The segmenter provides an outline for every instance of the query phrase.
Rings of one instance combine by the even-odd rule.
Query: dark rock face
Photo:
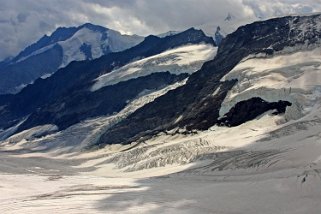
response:
[[[237,126],[243,123],[254,119],[264,113],[271,110],[277,110],[272,114],[276,114],[274,115],[285,113],[286,109],[287,106],[291,106],[292,104],[291,103],[287,101],[283,101],[273,102],[270,103],[258,97],[255,97],[248,100],[242,101],[238,103],[226,114],[218,122],[218,124],[226,126]]]
[[[69,38],[76,33],[79,29],[80,28],[74,27],[67,28],[63,27],[59,27],[52,35],[48,36],[47,35],[43,36],[40,40],[33,44],[29,46],[19,54],[19,55],[12,59],[12,62],[16,62],[22,58],[26,57],[35,51],[36,51],[42,48],[60,41],[63,41]]]
[[[48,50],[24,60],[21,59],[27,57],[34,52],[40,49],[58,42],[63,41],[69,38],[73,35],[78,31],[80,27],[71,27],[69,28],[59,28],[50,36],[44,35],[40,40],[24,49],[23,51],[4,65],[0,67],[0,94],[14,93],[17,91],[16,88],[23,84],[30,84],[31,82],[45,74],[49,74],[55,72],[61,64],[63,57],[62,49],[58,44]]]
[[[18,88],[24,84],[28,84],[40,77],[46,74],[50,74],[56,71],[62,62],[63,53],[62,49],[59,45],[55,45],[54,47],[42,53],[35,56],[31,56],[26,60],[5,66],[0,71],[0,94],[10,93],[14,93]]]
[[[28,119],[20,126],[18,132],[35,126],[47,124],[56,124],[60,130],[67,128],[72,125],[80,122],[85,119],[105,115],[112,114],[121,110],[126,106],[129,101],[137,97],[142,92],[146,90],[151,91],[159,90],[169,85],[182,80],[188,77],[187,73],[176,76],[168,72],[164,72],[162,73],[156,73],[146,76],[133,79],[113,85],[105,87],[100,90],[94,92],[88,91],[76,92],[76,91],[68,96],[58,100],[51,104],[47,105],[30,115]]]
[[[93,59],[91,49],[92,48],[91,45],[84,43],[80,48],[80,49],[83,53],[85,55],[86,59],[91,60]]]
[[[44,79],[37,79],[34,84],[28,86],[19,93],[15,95],[8,96],[0,95],[0,128],[10,127],[28,115],[30,115],[25,124],[21,126],[20,130],[29,128],[36,124],[41,124],[54,122],[59,124],[61,128],[65,128],[78,121],[93,116],[103,115],[105,113],[109,114],[112,111],[117,111],[123,106],[122,102],[115,104],[108,97],[112,96],[108,87],[100,89],[94,93],[89,91],[95,79],[102,74],[110,72],[116,67],[122,66],[133,60],[158,54],[168,49],[178,47],[185,44],[214,43],[213,39],[207,36],[200,30],[190,29],[181,33],[163,38],[159,38],[155,36],[149,36],[140,44],[123,52],[111,53],[100,58],[91,61],[73,62],[66,67],[57,71],[51,77]],[[172,83],[186,77],[185,75],[175,76],[166,73],[164,74],[156,74],[137,81],[150,81],[155,84],[154,87],[158,88],[164,85]],[[126,86],[131,87],[132,94],[128,92],[127,101],[137,95],[138,90],[143,90],[143,87],[152,88],[148,83],[143,83],[141,88],[138,84],[137,89],[133,89],[135,84],[131,82],[128,86],[120,84],[117,94],[123,102],[122,90],[126,90]],[[66,102],[67,104],[63,110],[56,107]],[[107,102],[103,100],[110,100],[108,105],[117,107],[107,107]],[[77,102],[82,99],[85,102]],[[58,111],[62,114],[57,116]],[[105,108],[113,109],[107,111]],[[104,105],[99,105],[104,101]],[[73,122],[67,122],[68,119]],[[72,114],[76,111],[76,115]]]
[[[218,25],[216,32],[215,31],[215,36],[214,36],[216,44],[217,44],[219,47],[221,43],[224,38],[225,37],[221,34],[220,30],[221,32],[221,29]]]
[[[144,106],[106,132],[101,138],[100,142],[115,143],[129,143],[138,140],[143,140],[162,131],[169,130],[176,127],[185,127],[189,130],[195,129],[206,130],[211,124],[216,122],[219,115],[220,106],[224,99],[227,93],[233,86],[235,82],[231,81],[232,82],[218,83],[217,82],[216,87],[221,87],[221,90],[214,96],[205,100],[199,97],[195,97],[193,94],[189,95],[184,93],[185,86],[169,92],[165,95],[156,99],[155,101]],[[200,90],[196,87],[192,89],[188,87],[188,90]],[[105,145],[104,143],[96,145],[99,147]],[[179,117],[183,117],[180,121],[176,122]],[[194,105],[187,105],[192,101]]]
[[[109,144],[121,143],[125,144],[130,142],[143,140],[163,131],[169,130],[176,127],[186,128],[188,130],[204,130],[220,122],[218,119],[218,111],[227,93],[234,85],[236,81],[224,82],[220,82],[221,78],[230,71],[245,57],[251,54],[264,53],[266,49],[271,48],[276,51],[299,44],[304,44],[304,41],[315,42],[314,38],[321,38],[321,32],[313,28],[309,29],[302,35],[300,31],[293,33],[292,25],[295,21],[296,28],[298,29],[307,23],[318,23],[321,19],[321,14],[308,17],[283,17],[255,23],[240,27],[237,31],[229,35],[222,41],[215,59],[204,64],[202,68],[197,72],[191,75],[187,83],[183,86],[166,94],[140,109],[123,121],[108,130],[101,137],[96,146],[99,147]],[[261,105],[262,109],[255,112],[254,116],[263,113],[269,108],[281,110],[283,107],[289,105],[283,101],[278,104]],[[258,105],[257,101],[252,103]],[[243,118],[243,122],[248,118]],[[216,90],[218,92],[213,95]]]

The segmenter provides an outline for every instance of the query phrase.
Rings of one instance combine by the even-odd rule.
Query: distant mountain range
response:
[[[17,94],[0,96],[0,127],[7,128],[21,121],[27,119],[24,123],[19,126],[18,131],[20,131],[39,125],[51,123],[55,123],[60,129],[64,129],[83,120],[90,118],[114,113],[119,111],[126,106],[128,102],[146,91],[154,91],[165,87],[169,85],[187,78],[189,74],[198,70],[204,62],[214,57],[215,52],[213,39],[205,35],[202,31],[191,28],[183,32],[162,38],[155,36],[148,36],[138,45],[124,51],[106,54],[99,58],[89,61],[85,61],[73,62],[64,68],[60,69],[49,77],[44,79],[40,78]],[[103,76],[111,72],[119,73],[117,69],[127,64],[131,66],[121,74],[123,79],[118,78],[113,81],[106,82]],[[136,66],[144,67],[144,72],[133,73],[135,69],[141,70]],[[146,60],[145,67],[138,61],[145,58]],[[137,60],[137,66],[128,64]],[[147,63],[151,64],[146,68]],[[187,57],[191,53],[195,54]],[[130,71],[132,75],[128,75]]]
[[[60,68],[64,67],[73,61],[92,60],[112,52],[119,52],[134,46],[143,41],[143,37],[135,35],[123,35],[116,31],[100,26],[88,23],[77,27],[60,27],[49,36],[45,35],[38,41],[25,49],[15,57],[9,60],[4,61],[0,63],[0,94],[13,93],[19,92],[22,88],[31,83],[40,77],[45,78],[52,74]]]

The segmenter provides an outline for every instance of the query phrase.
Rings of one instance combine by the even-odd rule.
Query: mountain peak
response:
[[[6,72],[2,72],[6,77],[0,77],[0,89],[0,93],[15,93],[19,91],[21,87],[31,83],[36,79],[44,75],[49,75],[61,68],[67,66],[70,62],[75,61],[90,60],[95,59],[111,52],[116,52],[124,50],[134,46],[142,42],[143,38],[134,34],[134,36],[124,35],[116,31],[97,25],[86,23],[77,27],[58,27],[54,32],[49,35],[45,35],[39,39],[36,43],[32,44],[22,51],[18,55],[8,62],[4,62],[0,63],[1,71],[8,71]],[[17,78],[20,74],[23,78]]]
[[[221,30],[220,26],[217,26],[217,27],[214,38],[215,38],[216,45],[219,46],[224,38],[225,37],[221,34]]]
[[[38,40],[37,42],[32,44],[26,48],[15,57],[12,60],[12,62],[17,62],[23,58],[24,58],[30,55],[34,52],[40,49],[60,41],[63,41],[69,38],[73,35],[78,31],[78,27],[59,27],[50,35],[45,35]]]
[[[169,32],[162,33],[157,35],[157,37],[163,38],[168,36],[172,36],[177,34],[181,32],[179,31],[167,31]]]
[[[182,31],[186,33],[187,32],[202,32],[203,34],[203,31],[199,29],[197,29],[193,27],[192,27],[188,29],[184,31]]]
[[[82,25],[77,28],[80,29],[86,28],[93,31],[104,32],[108,30],[109,30],[109,29],[99,25],[97,25],[90,23],[86,23]]]
[[[233,15],[229,12],[224,20],[227,21],[233,21],[231,20],[235,19],[234,15]]]

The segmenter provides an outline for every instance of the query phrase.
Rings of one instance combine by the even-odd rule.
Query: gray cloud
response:
[[[261,17],[263,18],[267,18],[277,16],[281,16],[291,14],[302,14],[320,12],[321,10],[321,0],[271,0],[267,1],[257,0],[243,0],[244,5],[246,5],[251,8],[256,15]]]
[[[74,26],[89,22],[111,28],[126,33],[133,33],[142,35],[155,34],[161,33],[170,30],[183,30],[192,26],[201,28],[210,33],[218,25],[223,25],[227,32],[229,32],[234,29],[236,25],[246,23],[257,19],[257,17],[267,18],[277,16],[292,14],[301,14],[321,11],[321,0],[271,0],[267,1],[257,0],[22,0],[0,0],[0,59],[17,54],[22,49],[38,39],[45,34],[49,34],[59,26]],[[236,19],[235,23],[231,25],[224,23],[224,19],[230,12]]]

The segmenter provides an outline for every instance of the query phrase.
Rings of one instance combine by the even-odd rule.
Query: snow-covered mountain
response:
[[[163,38],[167,36],[170,36],[180,33],[179,31],[167,31],[169,32],[162,33],[157,35],[158,37]]]
[[[265,56],[280,54],[291,51],[306,50],[320,46],[321,29],[320,24],[321,15],[313,15],[315,16],[299,17],[295,16],[280,18],[255,23],[241,27],[235,32],[229,35],[223,42],[219,48],[215,59],[204,64],[201,69],[190,77],[185,85],[169,94],[165,95],[149,105],[142,108],[137,111],[132,115],[109,130],[102,136],[101,143],[116,143],[132,142],[142,138],[142,136],[148,138],[145,130],[150,130],[151,136],[163,131],[179,128],[190,130],[206,130],[215,124],[220,125],[233,126],[238,125],[253,119],[269,110],[275,110],[276,114],[284,113],[287,109],[292,109],[296,107],[298,101],[294,102],[285,97],[265,100],[266,96],[259,96],[257,100],[249,98],[238,103],[226,102],[233,106],[222,113],[221,109],[225,99],[238,84],[238,79],[233,77],[225,79],[221,79],[236,67],[241,62],[254,55]],[[254,81],[253,77],[249,76],[248,82],[245,77],[244,84]],[[260,79],[266,78],[264,74],[260,73],[257,78]],[[285,78],[289,81],[288,73],[284,72]],[[260,87],[262,83],[258,81],[256,87]],[[154,112],[163,112],[155,116]],[[150,121],[150,123],[145,123],[142,121]],[[248,93],[254,95],[254,91]],[[264,87],[261,91],[266,91]],[[273,94],[268,93],[270,97]],[[271,79],[275,79],[274,75]],[[287,91],[289,89],[281,89]]]
[[[235,16],[231,13],[227,13],[226,18],[216,19],[215,20],[210,22],[201,24],[195,27],[199,29],[200,29],[206,33],[206,35],[212,36],[217,46],[219,46],[224,38],[229,34],[230,34],[237,30],[237,28],[248,23],[249,21],[248,19],[240,18]],[[254,21],[256,20],[251,20]]]
[[[263,213],[320,213],[321,137],[321,14],[303,17],[291,16],[257,22],[243,26],[225,38],[217,50],[213,47],[214,41],[195,29],[162,38],[150,36],[137,46],[123,52],[110,54],[95,60],[73,63],[44,80],[40,80],[17,95],[6,97],[0,96],[0,132],[1,144],[0,170],[7,174],[0,174],[5,199],[14,199],[14,206],[5,200],[0,207],[5,212],[9,210],[35,212],[56,209],[60,212],[77,212],[80,205],[83,211],[93,213],[131,213],[135,212],[146,213]],[[25,190],[23,195],[16,196],[14,191]],[[36,97],[31,104],[29,97]],[[21,178],[25,182],[21,188]]]
[[[135,35],[123,35],[117,31],[100,26],[87,23],[78,27],[67,28],[63,27],[59,28],[49,36],[46,35],[37,42],[28,47],[10,62],[20,62],[25,60],[32,56],[37,55],[51,48],[57,44],[62,47],[63,55],[63,59],[60,67],[64,67],[72,61],[78,61],[94,59],[111,52],[119,52],[134,46],[143,41],[143,37]]]
[[[84,120],[94,117],[113,114],[120,111],[133,99],[184,79],[190,75],[186,84],[139,109],[135,113],[106,131],[99,140],[98,145],[121,143],[130,143],[143,137],[147,139],[161,132],[174,129],[199,130],[206,130],[215,125],[236,126],[253,119],[270,110],[274,110],[276,115],[286,113],[286,119],[299,119],[309,107],[303,107],[301,92],[297,96],[296,91],[306,90],[302,85],[304,79],[315,87],[318,85],[317,72],[312,75],[310,71],[318,69],[319,61],[316,54],[320,45],[320,36],[321,28],[319,23],[320,15],[301,17],[292,16],[259,22],[241,27],[225,39],[218,50],[217,56],[212,60],[216,52],[213,42],[200,31],[193,29],[162,38],[150,35],[141,44],[122,53],[117,53],[95,61],[72,64],[52,77],[38,83],[13,97],[3,97],[1,102],[3,106],[1,125],[4,129],[13,126],[24,120],[17,130],[20,131],[48,123],[64,129]],[[46,88],[51,91],[52,97],[38,93]],[[31,105],[27,98],[36,94],[38,98]],[[57,88],[56,82],[64,81],[63,88]],[[313,48],[315,52],[306,52]],[[78,105],[82,99],[84,104]],[[153,121],[148,124],[143,121]],[[318,95],[318,88],[314,91]],[[64,96],[68,90],[68,97]],[[26,109],[19,109],[23,105]],[[247,113],[251,108],[251,114]],[[304,102],[311,103],[312,100]]]
[[[60,67],[64,67],[72,61],[78,61],[95,59],[100,57],[111,52],[119,52],[134,46],[143,41],[143,37],[135,35],[123,35],[116,31],[98,26],[90,24],[86,24],[80,27],[80,28],[73,36],[66,40],[57,43],[62,47],[63,51],[63,58],[62,63]]]
[[[191,73],[195,72],[201,67],[203,62],[213,58],[215,54],[214,40],[206,35],[201,31],[192,28],[183,32],[162,38],[154,36],[147,36],[143,42],[136,46],[121,52],[111,53],[90,61],[71,62],[68,66],[59,70],[51,76],[45,79],[39,79],[33,84],[26,87],[19,94],[8,96],[0,96],[0,104],[4,107],[1,111],[0,126],[5,127],[13,125],[19,121],[27,119],[20,127],[19,125],[19,130],[27,129],[37,125],[41,125],[45,123],[55,123],[60,129],[64,129],[83,120],[102,115],[110,115],[123,109],[129,101],[142,94],[156,90],[184,79]],[[107,81],[106,76],[113,76],[118,79]],[[92,90],[96,83],[102,84],[98,86]],[[33,102],[29,102],[32,98]],[[20,106],[24,106],[23,110]],[[101,82],[97,81],[99,78]]]
[[[119,52],[134,46],[143,41],[143,37],[135,35],[124,35],[114,30],[87,23],[78,27],[63,28],[63,27],[59,28],[49,36],[46,35],[36,42],[28,47],[11,60],[2,63],[0,70],[0,94],[9,93],[15,93],[19,91],[27,84],[31,83],[36,79],[40,77],[45,78],[52,74],[52,73],[74,61],[90,60],[95,59],[112,52]]]

